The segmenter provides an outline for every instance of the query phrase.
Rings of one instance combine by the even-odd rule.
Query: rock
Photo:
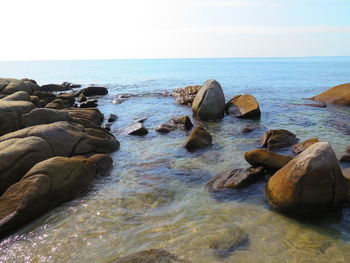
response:
[[[108,89],[104,87],[95,86],[91,86],[86,88],[85,88],[81,90],[76,94],[79,96],[81,94],[85,95],[87,97],[92,96],[103,95],[107,95],[108,93]]]
[[[66,108],[66,105],[64,100],[60,99],[56,99],[46,105],[45,108],[56,109],[62,109]]]
[[[297,105],[306,106],[320,108],[326,108],[327,106],[326,104],[320,103],[322,104],[316,103],[318,104],[314,103],[307,103],[305,104],[295,104]]]
[[[177,129],[189,130],[190,129],[194,126],[193,125],[189,117],[190,116],[185,115],[184,116],[174,117],[170,119],[167,123],[160,124],[155,130],[158,132],[163,133],[168,133]]]
[[[124,133],[126,134],[133,135],[138,135],[140,136],[148,134],[148,130],[145,128],[144,124],[140,122],[136,122],[128,126],[124,129]]]
[[[305,149],[314,144],[320,141],[316,138],[311,138],[309,139],[299,143],[292,146],[292,149],[293,153],[298,154],[299,154],[305,150]]]
[[[254,167],[258,167],[262,166],[268,168],[276,170],[278,170],[283,167],[293,159],[293,157],[291,156],[279,154],[263,149],[258,149],[247,152],[245,152],[244,155],[245,160]]]
[[[100,154],[89,158],[83,157],[76,157],[72,158],[62,157],[55,157],[41,162],[37,164],[26,173],[21,180],[7,189],[0,198],[0,236],[3,236],[16,230],[25,224],[30,222],[50,209],[62,203],[70,200],[79,194],[87,190],[92,181],[100,175],[105,174],[111,166],[113,161],[108,155]]]
[[[342,162],[350,162],[350,147],[349,145],[346,149],[346,150],[342,156],[340,160]]]
[[[249,94],[244,94],[246,95],[237,95],[232,98],[226,105],[226,113],[234,115],[235,117],[242,118],[248,118],[252,119],[256,118],[260,118],[261,113],[259,105],[255,97]]]
[[[262,167],[256,167],[258,168],[240,169],[235,169],[231,171],[227,171],[219,174],[210,180],[206,185],[209,190],[214,190],[224,188],[242,188],[255,182],[263,177],[264,172],[264,168]]]
[[[244,127],[241,131],[241,132],[245,134],[248,133],[252,132],[254,129],[250,126],[248,125]]]
[[[228,230],[224,237],[214,240],[210,243],[210,248],[213,249],[215,254],[220,258],[226,258],[230,256],[235,250],[241,248],[242,246],[245,247],[249,244],[249,237],[247,233],[246,233],[241,229],[237,227]]]
[[[82,93],[79,95],[78,102],[82,103],[80,102],[83,102],[87,101],[87,100],[86,96]]]
[[[75,98],[74,94],[68,93],[61,93],[55,98],[60,99],[62,99],[65,103],[66,107],[72,107],[75,103]]]
[[[112,123],[107,123],[102,126],[102,127],[108,131],[112,130],[111,129]]]
[[[184,147],[189,151],[192,151],[201,148],[206,147],[211,145],[212,141],[212,137],[203,127],[199,126],[196,126],[190,135],[185,143]]]
[[[187,87],[176,89],[173,95],[175,97],[176,101],[176,103],[183,105],[192,105],[194,99],[199,90],[202,86],[187,86]]]
[[[150,249],[152,250],[147,250],[138,252],[118,259],[110,262],[111,263],[174,263],[185,262],[181,260],[180,260],[174,255],[165,250],[161,249]]]
[[[33,94],[33,95],[38,97],[41,100],[43,100],[47,103],[45,104],[52,102],[55,98],[56,100],[56,95],[52,93],[48,92],[36,91]]]
[[[73,117],[66,111],[62,111],[48,108],[39,108],[33,110],[29,113],[22,115],[22,120],[25,128],[26,127],[35,126],[35,125],[48,124],[60,121],[73,121]]]
[[[2,99],[2,100],[7,101],[24,101],[31,102],[31,100],[30,96],[27,92],[23,91],[17,91],[19,92],[11,93],[13,94],[7,96],[3,98]]]
[[[16,138],[7,140],[0,143],[0,194],[4,192],[10,186],[20,180],[23,175],[31,168],[37,163],[53,156],[52,150],[48,144],[42,138],[36,137],[28,137],[24,138]]]
[[[93,108],[98,106],[97,101],[98,100],[88,100],[84,102],[83,101],[80,105],[80,108]]]
[[[118,116],[114,114],[110,114],[108,118],[108,122],[115,122],[118,118]]]
[[[297,136],[296,135],[287,130],[281,129],[279,130],[268,130],[260,139],[261,146],[267,148],[268,150],[277,149],[290,146],[295,144],[298,143],[299,139],[295,137]]]
[[[48,92],[65,91],[69,90],[72,88],[70,87],[65,85],[59,84],[48,84],[46,85],[42,85],[39,90],[41,91]]]
[[[194,100],[192,105],[192,109],[194,114],[201,119],[206,120],[213,120],[224,117],[225,103],[225,99],[223,91],[219,83],[215,80],[209,80],[204,83],[203,87],[199,90]]]
[[[78,88],[82,86],[79,84],[74,84],[70,82],[64,82],[60,85],[62,85],[71,89],[74,88]]]
[[[31,81],[14,79],[10,78],[0,78],[0,93],[2,94],[9,95],[19,91],[24,91],[31,95],[32,94],[39,89],[39,86]]]
[[[316,101],[325,103],[330,104],[335,104],[343,106],[349,106],[350,104],[350,83],[346,83],[346,84],[339,85],[331,88],[324,92],[313,97],[312,99]]]
[[[104,115],[101,113],[99,109],[95,108],[70,108],[68,109],[63,109],[63,111],[65,111],[73,117],[75,118],[86,119],[94,123],[99,126],[101,125],[104,119]]]
[[[15,138],[23,138],[31,136],[39,137],[45,140],[50,146],[53,151],[53,156],[68,156],[84,154],[99,153],[108,153],[113,152],[119,149],[119,142],[110,134],[102,129],[86,128],[79,124],[72,122],[60,121],[49,124],[45,124],[29,127],[4,135],[0,137],[0,142]]]
[[[36,107],[40,107],[42,106],[40,100],[37,96],[32,96],[34,95],[30,96],[30,100]],[[45,104],[46,106],[46,103]]]
[[[29,112],[35,108],[35,106],[33,103],[26,101],[10,101],[5,99],[7,98],[2,98],[4,99],[0,99],[0,136],[7,133],[15,131],[22,128],[23,126],[21,119],[21,115]]]
[[[348,186],[339,166],[337,158],[330,145],[326,142],[318,142],[309,147],[272,176],[269,180],[266,189],[266,195],[268,200],[271,205],[281,211],[286,213],[304,216],[315,216],[326,213],[333,209],[338,207],[347,198]]]

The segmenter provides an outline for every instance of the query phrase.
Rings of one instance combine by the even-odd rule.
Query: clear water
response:
[[[301,222],[272,211],[264,199],[264,182],[239,190],[230,190],[214,195],[207,192],[204,185],[210,177],[221,171],[248,166],[243,157],[244,152],[258,147],[257,138],[268,129],[283,128],[292,131],[302,140],[314,137],[330,142],[339,158],[349,143],[350,119],[349,109],[337,107],[319,108],[295,105],[305,103],[303,98],[310,97],[334,85],[350,82],[350,57],[323,58],[223,59],[126,60],[84,61],[0,62],[1,77],[29,77],[37,80],[40,84],[68,81],[84,84],[94,83],[107,86],[110,94],[99,99],[100,108],[105,114],[114,113],[120,117],[111,129],[121,143],[121,149],[113,154],[114,166],[109,176],[99,179],[88,193],[51,211],[3,241],[0,246],[0,262],[104,262],[145,249],[164,248],[182,258],[196,262],[350,262],[350,207],[316,222]],[[221,83],[227,99],[237,94],[252,93],[260,102],[262,117],[260,121],[243,120],[227,117],[217,122],[192,121],[203,124],[213,136],[214,145],[209,149],[192,153],[185,151],[182,146],[189,133],[178,131],[165,135],[157,134],[153,128],[171,117],[184,114],[191,115],[190,107],[177,105],[172,97],[152,96],[152,92],[169,91],[186,85],[201,84],[212,77]],[[230,229],[238,227],[249,235],[249,245],[233,252],[231,256],[225,259],[218,258],[209,247],[213,239],[226,239]],[[147,117],[145,124],[150,133],[144,137],[133,137],[120,134],[123,128],[139,117]],[[142,94],[143,96],[133,97],[121,104],[111,104],[114,96],[123,93]],[[252,133],[243,135],[240,131],[247,123],[256,128]]]

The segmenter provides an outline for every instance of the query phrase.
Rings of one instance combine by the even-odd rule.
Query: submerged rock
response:
[[[311,138],[309,139],[299,143],[292,146],[292,149],[293,153],[298,154],[302,152],[309,147],[314,144],[320,141],[316,138]]]
[[[343,106],[349,106],[350,104],[350,83],[346,83],[346,84],[339,85],[331,88],[324,92],[313,97],[311,98],[314,100],[320,102],[331,104],[335,104]]]
[[[282,129],[278,130],[268,130],[265,134],[260,137],[260,142],[262,147],[269,149],[267,150],[277,149],[290,146],[296,144],[299,140],[296,136],[296,135],[289,131],[287,130]]]
[[[86,119],[94,123],[99,126],[101,125],[104,119],[104,116],[99,109],[95,108],[71,108],[67,109],[64,109],[62,110],[68,112],[68,114],[75,118]]]
[[[225,97],[222,89],[220,84],[215,80],[209,80],[204,83],[203,87],[199,90],[192,104],[192,108],[194,115],[204,120],[213,120],[225,117],[224,116],[225,104]]]
[[[240,169],[235,169],[231,171],[227,171],[219,174],[210,180],[206,185],[209,190],[212,190],[224,188],[241,188],[251,184],[262,178],[264,172],[264,168],[262,167],[256,167],[258,168]]]
[[[161,124],[156,128],[156,131],[162,133],[167,133],[175,130],[178,129],[188,130],[192,128],[193,126],[193,125],[189,117],[190,116],[185,115],[183,116],[175,117],[171,118],[168,122]]]
[[[64,100],[60,99],[54,99],[54,100],[46,105],[45,108],[56,109],[63,109],[67,107],[67,106]]]
[[[199,126],[197,126],[192,132],[185,143],[184,147],[189,151],[192,151],[197,149],[206,147],[211,145],[212,141],[212,137],[209,132],[206,131],[203,127]]]
[[[183,105],[187,105],[191,106],[195,97],[199,90],[202,86],[186,86],[188,87],[180,88],[176,89],[173,95],[175,98],[176,99],[176,103]]]
[[[267,183],[266,192],[267,199],[272,206],[283,212],[291,214],[306,216],[314,216],[328,212],[333,209],[338,207],[347,198],[348,186],[339,166],[337,158],[330,145],[326,142],[318,142],[309,147],[272,176]]]
[[[118,118],[119,117],[115,114],[110,114],[107,121],[110,122],[115,122]]]
[[[37,164],[26,173],[21,180],[7,189],[0,198],[0,237],[10,233],[44,213],[50,209],[62,203],[70,200],[80,193],[87,190],[92,181],[100,175],[104,175],[109,169],[113,162],[110,156],[103,154],[98,154],[88,158],[82,156],[69,158],[65,157],[55,157],[41,162]]]
[[[111,263],[181,263],[179,262],[185,263],[185,262],[181,260],[176,256],[163,249],[150,249],[152,250],[147,250],[138,252],[118,259],[110,262]]]
[[[247,152],[244,153],[244,157],[248,163],[255,167],[264,166],[262,167],[270,168],[276,170],[278,170],[284,166],[294,158],[291,156],[279,154],[263,149],[257,149]]]
[[[137,122],[128,126],[124,129],[124,133],[131,135],[138,135],[140,136],[148,134],[148,130],[147,130],[142,122]]]
[[[244,94],[246,95],[237,95],[232,98],[226,105],[226,113],[234,115],[235,117],[242,118],[259,118],[261,114],[259,104],[255,97],[249,94]]]

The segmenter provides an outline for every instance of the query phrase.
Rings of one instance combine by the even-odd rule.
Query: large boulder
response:
[[[108,89],[104,87],[96,86],[90,86],[83,89],[76,93],[76,96],[80,96],[78,95],[82,94],[87,97],[91,96],[106,95],[108,94]]]
[[[194,99],[199,90],[202,86],[186,86],[188,87],[179,88],[174,91],[173,96],[175,97],[176,101],[176,103],[183,105],[192,105]]]
[[[292,146],[292,149],[293,153],[298,154],[302,152],[309,147],[314,144],[320,141],[316,138],[311,138],[296,144]]]
[[[70,200],[78,194],[87,190],[92,181],[100,175],[105,174],[111,166],[113,161],[108,155],[100,154],[89,158],[83,157],[76,157],[72,158],[62,157],[54,157],[39,163],[33,167],[23,176],[21,180],[7,189],[0,198],[0,237],[12,232],[16,230],[23,225],[30,222],[50,209],[62,203]]]
[[[268,130],[265,134],[260,137],[260,142],[261,146],[268,149],[268,150],[277,149],[281,148],[288,147],[297,143],[298,143],[299,139],[296,136],[296,135],[289,131],[287,130],[282,129],[278,130]]]
[[[196,126],[190,135],[185,143],[184,147],[189,151],[194,151],[194,150],[210,146],[212,142],[212,137],[209,132],[204,129],[204,128],[200,126]]]
[[[306,216],[313,216],[325,213],[339,206],[347,198],[348,186],[339,166],[337,158],[330,145],[326,142],[318,142],[309,147],[272,176],[267,183],[266,192],[267,199],[272,206],[283,212],[291,214]]]
[[[111,263],[178,263],[182,262],[185,263],[185,261],[181,260],[176,256],[163,249],[150,249],[152,250],[147,250],[138,252],[118,259],[110,262]]]
[[[24,101],[31,102],[31,97],[27,92],[23,91],[17,91],[19,92],[12,93],[12,94],[7,96],[2,99],[4,101]]]
[[[234,115],[235,117],[242,118],[259,118],[261,114],[259,104],[255,97],[249,94],[244,94],[246,95],[237,95],[232,98],[226,105],[226,113]]]
[[[34,125],[48,124],[60,121],[73,121],[73,117],[66,111],[62,111],[54,109],[46,108],[37,108],[26,114],[22,115],[22,119],[24,126],[25,127],[36,126]]]
[[[136,122],[124,128],[124,133],[130,135],[135,135],[142,136],[148,134],[148,131],[142,122]]]
[[[194,115],[204,120],[213,120],[224,117],[225,103],[225,97],[222,89],[220,84],[215,80],[209,80],[204,83],[203,87],[199,90],[192,104],[192,108]]]
[[[341,105],[342,106],[349,106],[350,104],[350,83],[346,83],[346,84],[339,85],[331,88],[326,91],[315,96],[312,99],[316,101],[325,103]]]
[[[19,91],[24,91],[28,93],[29,94],[31,94],[36,91],[39,90],[39,86],[35,83],[29,80],[23,79],[25,80],[21,80],[10,78],[0,78],[0,93],[2,94],[9,95]]]
[[[293,159],[293,157],[292,156],[284,155],[265,150],[266,149],[258,149],[247,152],[244,153],[244,157],[248,163],[252,165],[254,167],[259,167],[261,166],[272,169],[277,170],[281,168],[287,164],[287,163]]]
[[[31,136],[39,137],[45,140],[51,147],[54,156],[69,156],[82,154],[101,153],[109,153],[119,149],[119,142],[109,133],[107,131],[99,130],[92,128],[86,128],[82,125],[72,122],[61,121],[48,124],[38,125],[29,127],[4,135],[0,137],[0,142],[15,138],[23,138]]]
[[[31,168],[37,163],[49,158],[53,157],[53,153],[48,143],[43,139],[38,137],[34,137],[30,136],[25,138],[16,138],[7,140],[0,143],[0,194],[4,191],[10,186],[20,180],[23,175]]]
[[[99,109],[95,108],[69,108],[63,110],[65,111],[74,118],[86,119],[94,123],[99,126],[101,125],[104,119],[104,116]]]

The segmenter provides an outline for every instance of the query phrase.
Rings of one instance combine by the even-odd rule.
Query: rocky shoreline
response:
[[[110,116],[107,123],[101,127],[105,116],[97,109],[98,102],[95,97],[108,94],[107,88],[94,86],[78,90],[79,85],[68,83],[39,86],[34,80],[0,79],[0,117],[2,121],[0,128],[0,165],[3,171],[0,175],[0,239],[16,231],[21,227],[52,208],[72,199],[77,195],[86,191],[97,177],[107,174],[113,162],[109,154],[119,149],[119,142],[110,131],[112,122],[119,118],[115,115]],[[215,192],[225,189],[242,188],[259,181],[266,180],[266,198],[271,207],[289,215],[304,217],[324,215],[340,207],[348,198],[348,181],[341,170],[331,146],[326,142],[319,142],[316,137],[300,143],[296,135],[288,130],[267,130],[260,138],[260,148],[245,152],[244,157],[251,166],[249,169],[236,167],[231,170],[215,175],[207,184],[208,191]],[[195,122],[188,116],[176,116],[154,128],[157,132],[165,134],[178,130],[191,130],[191,134],[184,141],[184,147],[190,152],[210,147],[213,139],[211,134],[203,127],[197,124],[196,120],[213,122],[227,115],[239,118],[245,118],[258,120],[263,113],[256,98],[250,94],[236,95],[226,103],[224,91],[216,80],[209,80],[201,86],[191,86],[176,90],[173,95],[178,104],[192,106]],[[123,133],[127,135],[145,136],[148,132],[143,118],[124,128]],[[177,262],[177,258],[164,251],[153,250],[150,262],[159,262],[159,257],[169,258],[168,262]],[[241,243],[226,244],[223,249],[213,245],[213,249],[229,254]],[[334,103],[339,100],[318,99],[316,95],[314,100],[324,103]],[[289,155],[279,153],[279,149],[291,149]],[[245,135],[254,129],[248,126],[241,132]],[[348,149],[340,161],[348,161]],[[124,95],[117,100],[127,100],[128,96]],[[243,235],[245,240],[249,240],[248,236]],[[121,259],[115,262],[125,262]]]

